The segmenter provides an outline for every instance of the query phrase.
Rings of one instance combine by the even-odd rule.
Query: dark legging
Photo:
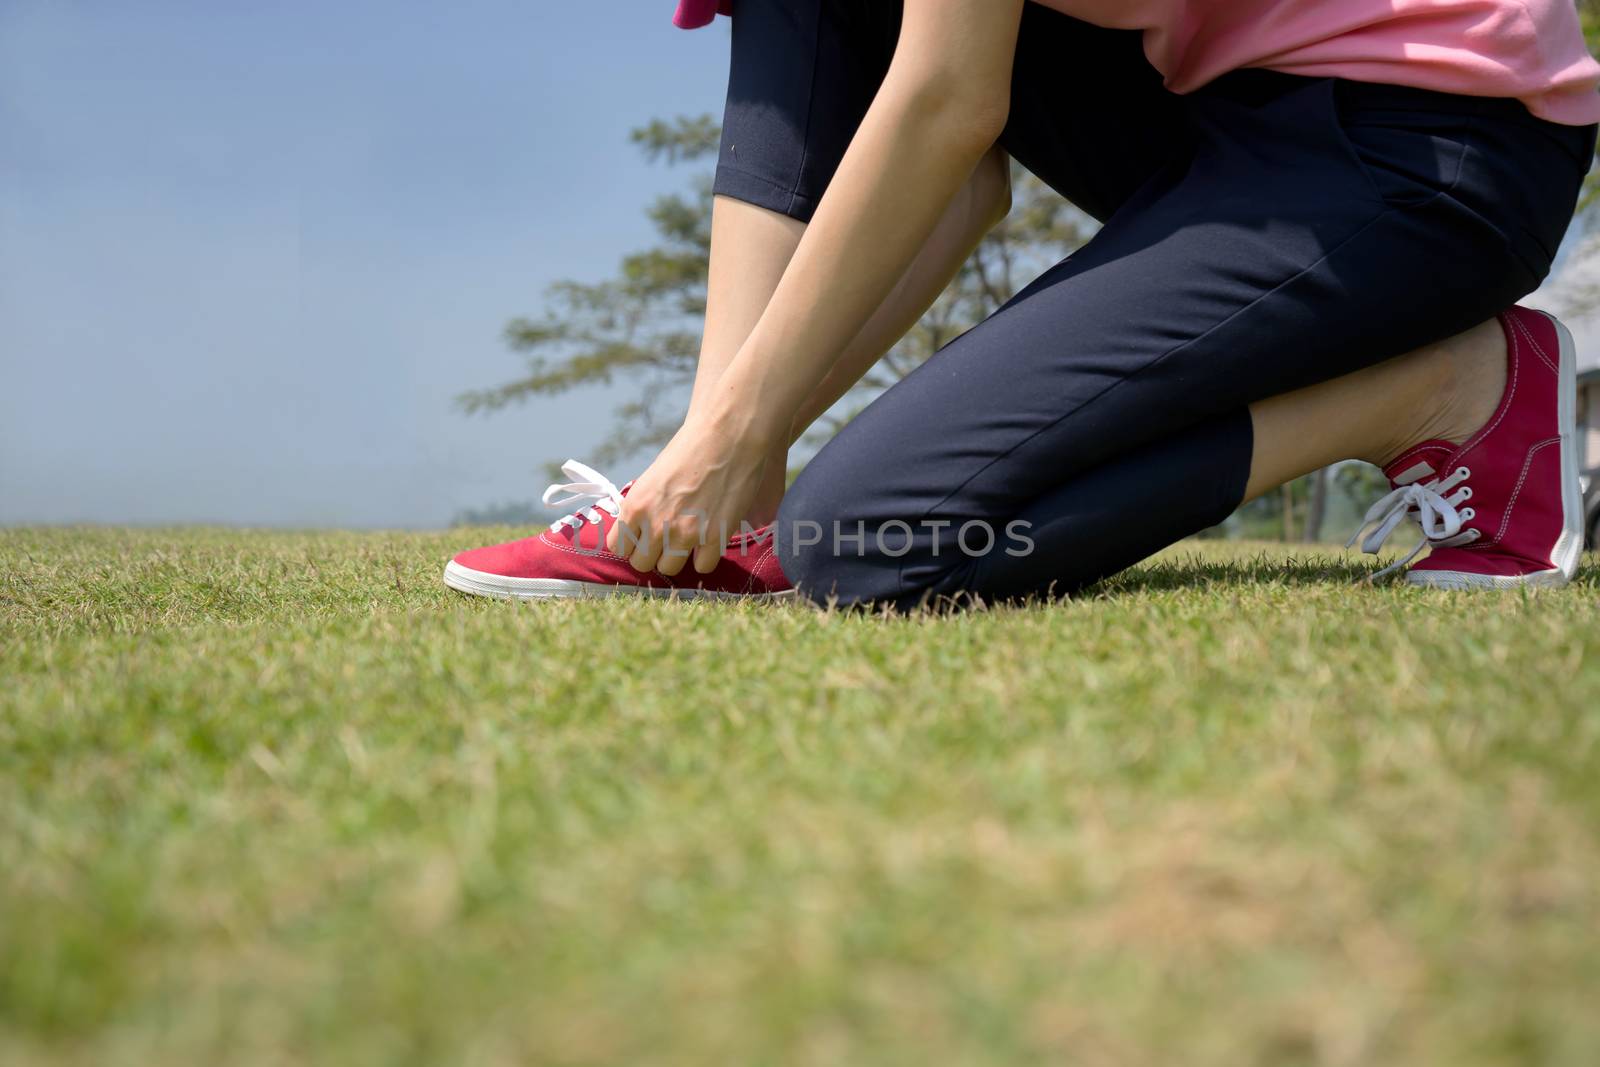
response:
[[[1253,70],[1235,72],[1186,97],[1166,92],[1133,33],[1099,29],[1030,3],[1021,24],[1005,150],[1054,189],[1105,224],[1093,240],[1044,273],[992,317],[945,348],[871,404],[810,462],[784,500],[777,528],[783,568],[810,598],[912,607],[933,597],[975,594],[989,600],[1072,592],[1223,519],[1241,502],[1252,455],[1249,403],[1359,369],[1480,324],[1539,284],[1567,227],[1594,144],[1594,130],[1542,122],[1517,102]],[[898,5],[882,0],[740,0],[733,22],[733,58],[716,192],[808,220],[886,71],[899,25]]]

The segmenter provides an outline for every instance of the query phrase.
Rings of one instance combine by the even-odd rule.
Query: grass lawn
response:
[[[0,531],[0,1064],[1034,1064],[1595,1064],[1600,1041],[1600,569],[1591,556],[1575,588],[1530,597],[1352,586],[1365,564],[1262,546],[1188,545],[1086,597],[1056,606],[895,621],[795,608],[625,601],[519,605],[468,599],[443,589],[437,573],[450,552],[497,533],[383,534],[90,530]]]

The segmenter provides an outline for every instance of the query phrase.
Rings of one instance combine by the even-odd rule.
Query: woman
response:
[[[445,576],[454,587],[499,595],[691,590],[737,595],[797,588],[812,600],[909,608],[938,597],[1009,598],[1068,593],[1221,520],[1243,501],[1336,460],[1359,457],[1383,466],[1395,490],[1372,510],[1371,552],[1407,517],[1420,522],[1432,550],[1408,578],[1435,587],[1557,585],[1572,577],[1580,547],[1571,338],[1551,317],[1512,306],[1547,275],[1593,154],[1600,68],[1587,53],[1569,0],[738,0],[714,212],[705,341],[685,424],[627,493],[582,467],[568,497],[593,504],[538,538],[459,555]],[[1105,225],[1094,238],[870,405],[783,490],[787,448],[918,318],[1009,204],[1008,155]],[[679,24],[708,21],[707,3],[684,0]],[[725,530],[774,521],[772,529],[728,541]]]

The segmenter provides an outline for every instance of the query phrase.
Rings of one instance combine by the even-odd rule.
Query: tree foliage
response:
[[[658,243],[624,258],[615,277],[597,282],[561,281],[550,288],[542,314],[512,319],[505,329],[506,342],[526,360],[524,374],[502,385],[463,394],[459,403],[469,412],[493,411],[531,400],[627,380],[630,395],[613,413],[609,436],[590,452],[594,462],[608,466],[661,448],[679,424],[693,376],[705,306],[710,237],[711,176],[703,171],[692,176],[685,191],[659,196],[647,211]],[[1013,210],[962,267],[957,278],[922,319],[814,429],[813,441],[830,435],[873,396],[893,384],[937,350],[992,313],[1024,283],[1081,244],[1093,233],[1093,221],[1016,167]],[[632,140],[649,159],[671,165],[696,163],[716,156],[720,129],[710,115],[654,121],[632,132]]]

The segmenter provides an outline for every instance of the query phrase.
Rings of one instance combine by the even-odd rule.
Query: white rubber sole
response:
[[[1566,585],[1575,575],[1584,544],[1583,505],[1580,478],[1580,461],[1576,438],[1576,358],[1575,343],[1568,329],[1554,316],[1541,312],[1554,324],[1559,340],[1558,408],[1560,464],[1562,484],[1563,528],[1551,551],[1552,569],[1518,576],[1487,575],[1455,571],[1409,571],[1406,578],[1411,585],[1448,589],[1473,589],[1554,588]]]
[[[746,594],[698,589],[662,588],[604,584],[569,580],[512,577],[477,571],[450,561],[444,569],[443,580],[446,586],[466,594],[513,600],[531,600],[625,597],[689,600],[745,601],[774,601],[793,597],[793,592]]]
[[[1556,588],[1566,585],[1572,576],[1558,569],[1552,569],[1518,576],[1488,575],[1455,571],[1440,571],[1408,572],[1407,580],[1412,586],[1443,589],[1483,589]]]

